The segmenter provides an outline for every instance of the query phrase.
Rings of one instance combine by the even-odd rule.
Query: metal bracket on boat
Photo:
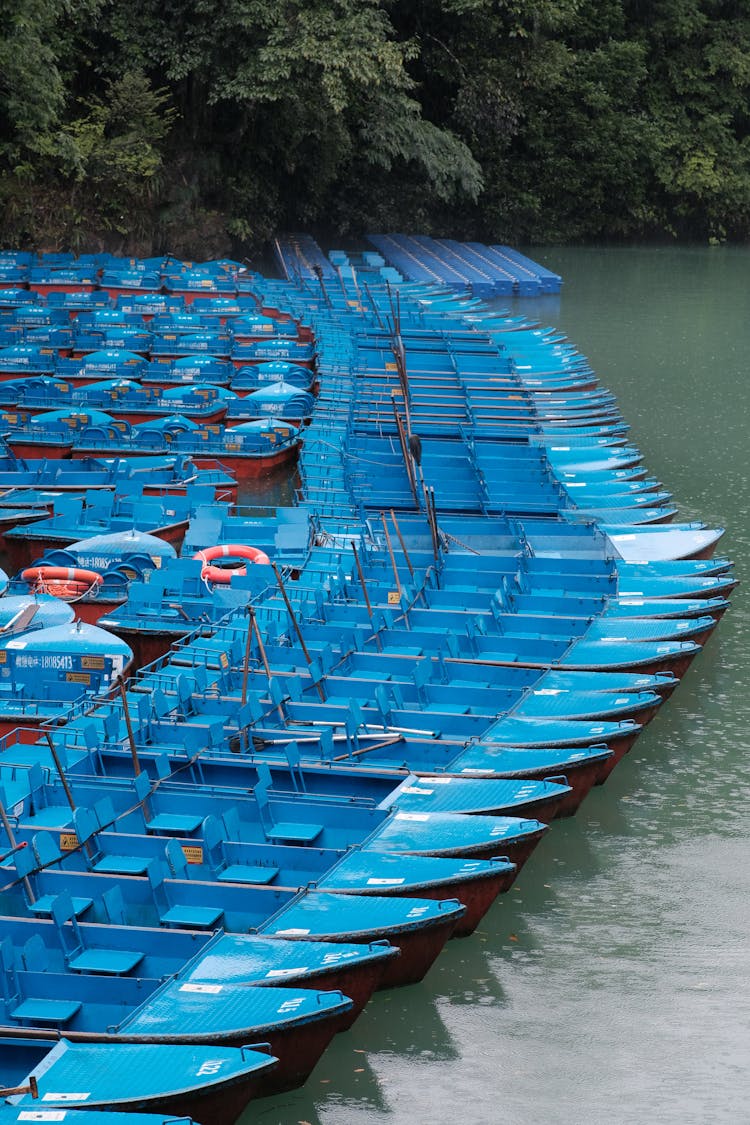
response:
[[[32,1073],[29,1077],[28,1084],[12,1088],[0,1088],[0,1099],[4,1099],[8,1097],[30,1093],[33,1099],[38,1099],[39,1095],[37,1081],[36,1077]]]

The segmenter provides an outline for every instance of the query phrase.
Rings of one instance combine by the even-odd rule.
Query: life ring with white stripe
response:
[[[21,578],[33,585],[35,591],[48,593],[61,598],[69,598],[82,596],[103,583],[102,575],[96,572],[81,568],[42,565],[22,570]]]
[[[200,576],[205,580],[220,584],[229,584],[233,576],[245,576],[248,569],[244,566],[233,569],[210,565],[216,560],[226,558],[235,558],[244,559],[255,564],[270,565],[270,559],[264,552],[257,548],[240,544],[225,544],[207,548],[196,553],[193,558],[204,563]]]

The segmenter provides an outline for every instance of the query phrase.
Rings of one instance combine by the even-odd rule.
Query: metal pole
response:
[[[312,659],[306,645],[301,631],[286,591],[283,581],[275,564],[272,560],[271,565],[291,620],[294,627],[304,655],[309,667],[312,663]],[[319,680],[315,684],[322,703],[326,701],[325,694]]]
[[[129,706],[127,699],[124,680],[120,677],[118,683],[119,690],[121,696],[128,738],[134,770],[134,775],[137,776],[142,772],[138,756],[137,748],[130,715]]]
[[[435,561],[439,562],[439,538],[434,497],[434,490],[431,486],[425,488],[425,496],[427,504],[428,519],[430,525],[433,547],[433,553]]]
[[[384,511],[381,511],[381,519],[391,563],[399,595],[401,592],[401,584],[394,554],[390,537],[388,530]]]
[[[412,578],[414,575],[414,569],[411,563],[409,555],[403,538],[400,529],[394,510],[390,508],[390,516],[398,537],[401,548],[411,576]]]
[[[405,435],[401,418],[398,411],[395,394],[393,391],[391,400],[399,439],[408,480],[414,499],[416,509],[420,508],[415,474]]]
[[[286,281],[290,280],[289,272],[285,260],[281,251],[280,244],[278,238],[274,238],[274,243],[279,263],[285,275]]]
[[[248,608],[251,626],[254,632],[258,646],[266,677],[269,682],[272,674],[268,661],[263,639],[258,624],[254,608],[251,604]],[[284,724],[285,718],[283,708],[280,704],[277,709],[280,721]],[[243,705],[245,701],[243,698]]]
[[[27,847],[26,843],[18,845],[5,809],[1,801],[0,804],[0,820],[8,838],[12,851],[16,851],[21,847]],[[27,895],[31,904],[36,901],[28,876],[24,876],[22,881]]]
[[[381,748],[396,744],[403,741],[403,735],[399,734],[376,743],[365,747],[361,747],[351,752],[350,754],[334,756],[331,760],[333,762],[343,761],[349,758],[361,756]]]
[[[271,673],[264,645],[253,606],[249,606],[248,611],[250,618],[250,623],[255,635],[264,669],[266,676],[270,679]],[[243,697],[243,703],[246,701]]]
[[[382,652],[382,642],[380,639],[380,634],[374,625],[372,618],[372,606],[370,603],[370,596],[368,593],[368,588],[364,581],[364,575],[362,569],[362,565],[360,561],[360,557],[356,551],[356,545],[352,538],[352,549],[354,552],[354,560],[356,563],[356,568],[360,577],[360,583],[364,597],[364,603],[368,608],[368,613],[372,627],[372,635],[376,641],[378,647],[378,651]]]
[[[241,701],[243,707],[247,701],[247,696],[251,642],[252,632],[252,620],[248,620],[244,653]],[[251,606],[246,607],[249,615],[251,612]]]
[[[44,733],[57,773],[72,812],[76,812],[76,805],[56,749],[52,740],[51,734],[49,730],[45,730]]]
[[[335,268],[338,278],[341,290],[345,300],[348,300],[348,298],[345,284],[340,266],[336,265]]]
[[[368,614],[372,622],[373,613],[364,576],[355,542],[352,539],[351,544],[358,573],[358,575],[364,598]]]
[[[378,326],[382,329],[385,328],[376,303],[371,293],[367,282],[363,282],[363,287],[367,295],[376,318]]]

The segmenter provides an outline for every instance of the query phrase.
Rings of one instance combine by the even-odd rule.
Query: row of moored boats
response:
[[[729,560],[714,555],[722,530],[678,521],[670,495],[645,470],[615,404],[581,354],[559,333],[435,284],[402,282],[377,259],[335,255],[333,273],[312,266],[297,242],[278,247],[294,281],[263,278],[230,261],[186,265],[170,260],[0,254],[0,395],[5,446],[0,457],[0,528],[6,565],[0,615],[0,1123],[45,1120],[123,1125],[185,1116],[205,1125],[230,1125],[252,1101],[302,1085],[336,1033],[350,1027],[375,991],[422,980],[450,938],[470,935],[538,846],[555,848],[554,819],[571,815],[632,747],[708,640],[736,583]],[[241,420],[255,396],[279,386],[291,391],[283,411]],[[263,503],[262,490],[297,472],[294,504]]]

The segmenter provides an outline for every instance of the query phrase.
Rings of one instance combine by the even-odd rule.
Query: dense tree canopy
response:
[[[0,0],[0,201],[4,244],[70,247],[98,244],[114,249],[210,256],[240,244],[254,249],[280,228],[318,228],[343,236],[368,229],[405,228],[501,241],[684,237],[704,239],[746,238],[750,229],[750,8],[739,0],[191,0],[13,0]]]

